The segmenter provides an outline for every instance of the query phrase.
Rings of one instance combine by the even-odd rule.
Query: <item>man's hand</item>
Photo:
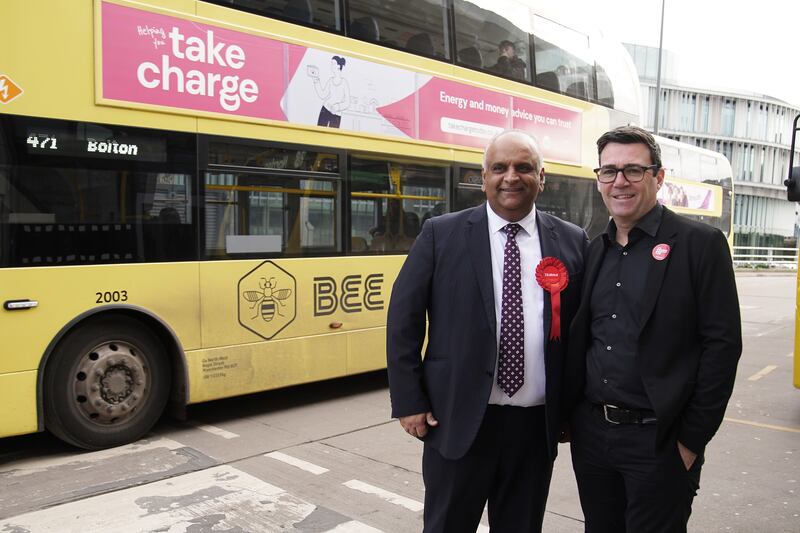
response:
[[[404,430],[411,436],[419,438],[424,438],[428,431],[428,426],[434,427],[438,425],[438,421],[433,416],[431,412],[430,412],[406,416],[399,418],[399,421]]]
[[[693,452],[686,447],[678,440],[677,445],[682,460],[685,467],[687,471],[690,469],[697,457],[697,454]]]

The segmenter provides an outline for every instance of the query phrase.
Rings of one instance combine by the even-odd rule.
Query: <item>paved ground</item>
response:
[[[221,531],[376,532],[420,532],[423,489],[420,473],[421,444],[404,434],[389,414],[385,372],[194,406],[187,424],[165,418],[144,441],[104,452],[81,453],[42,433],[0,441],[0,533],[105,531],[202,532]],[[756,276],[744,272],[737,275],[744,323],[745,348],[727,418],[709,448],[690,529],[694,533],[719,531],[773,533],[800,532],[800,391],[791,386],[791,362],[795,287],[793,275]],[[545,524],[546,532],[582,532],[583,526],[567,449],[563,448],[556,465]]]

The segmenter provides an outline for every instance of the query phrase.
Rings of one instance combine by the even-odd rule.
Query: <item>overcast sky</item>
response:
[[[680,83],[701,88],[708,88],[765,94],[800,107],[800,0],[666,0],[664,23],[664,48],[675,52],[675,69]],[[605,34],[621,41],[658,47],[662,0],[566,0],[580,5],[578,11],[590,16],[594,25],[602,26]]]

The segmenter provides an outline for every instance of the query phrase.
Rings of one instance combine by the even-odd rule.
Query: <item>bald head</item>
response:
[[[537,155],[536,159],[540,165],[537,171],[541,169],[543,162],[541,151],[539,147],[538,142],[533,136],[524,130],[514,129],[508,129],[502,131],[491,138],[484,151],[482,167],[484,171],[487,169],[487,164],[488,160],[487,155],[492,147],[496,144],[499,139],[508,136],[514,136],[516,140],[528,146],[533,153]]]
[[[544,190],[545,174],[538,145],[529,134],[516,130],[509,130],[497,135],[490,142],[485,152],[482,174],[482,189],[485,193],[489,207],[505,221],[514,222],[521,220],[530,213],[539,194]]]

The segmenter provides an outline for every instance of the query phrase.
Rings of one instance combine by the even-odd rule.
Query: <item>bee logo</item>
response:
[[[238,304],[238,323],[244,328],[264,339],[268,340],[273,338],[288,327],[297,317],[297,298],[299,293],[296,278],[274,261],[266,260],[241,277],[236,289]]]
[[[276,313],[283,318],[283,315],[280,308],[285,306],[284,300],[288,299],[291,295],[292,289],[277,289],[278,284],[274,277],[269,278],[261,277],[259,281],[260,290],[249,290],[243,292],[243,296],[247,301],[253,303],[249,307],[256,310],[255,314],[250,318],[255,319],[260,315],[264,321],[269,322],[273,320]]]

